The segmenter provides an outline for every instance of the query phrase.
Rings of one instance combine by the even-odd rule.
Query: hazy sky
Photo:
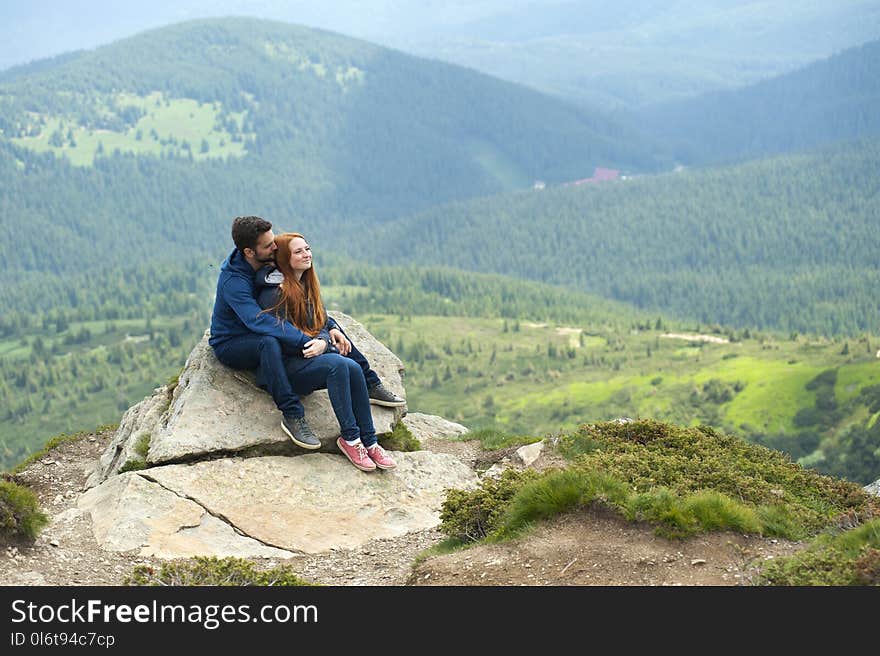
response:
[[[109,0],[0,0],[0,36],[7,37],[0,40],[0,69],[74,50],[93,48],[147,29],[195,18],[241,15],[258,17],[324,28],[350,35],[386,42],[385,37],[396,34],[403,38],[430,29],[440,32],[490,16],[530,5],[541,4],[549,6],[571,4],[571,0],[401,0],[152,0],[144,2]]]
[[[553,35],[619,32],[626,29],[638,29],[646,42],[657,37],[661,31],[683,36],[694,30],[723,35],[724,28],[760,30],[764,17],[791,16],[794,23],[813,21],[826,25],[828,34],[817,37],[835,48],[834,32],[860,32],[864,40],[880,37],[880,0],[632,0],[610,3],[606,0],[149,0],[145,1],[93,0],[0,0],[0,69],[78,49],[93,48],[147,29],[195,18],[214,16],[248,15],[327,29],[389,45],[406,46],[415,51],[424,39],[495,42],[522,41]]]

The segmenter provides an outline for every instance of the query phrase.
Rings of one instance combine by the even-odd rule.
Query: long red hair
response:
[[[276,257],[276,265],[283,275],[284,279],[281,283],[278,303],[271,310],[279,317],[289,321],[305,333],[313,337],[324,327],[327,317],[321,297],[319,280],[314,267],[314,259],[311,267],[303,273],[298,281],[290,263],[291,252],[290,243],[294,238],[304,238],[303,234],[292,232],[275,235],[275,242],[277,246]]]

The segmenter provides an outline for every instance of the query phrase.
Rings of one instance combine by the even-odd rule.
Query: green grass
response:
[[[127,462],[119,469],[119,473],[124,473],[130,471],[138,471],[147,468],[146,460],[151,440],[151,434],[147,433],[140,436],[134,446],[134,451],[137,457],[132,459]]]
[[[714,364],[709,371],[705,371],[694,377],[695,382],[704,382],[712,377],[727,381],[745,383],[745,387],[727,407],[725,413],[729,423],[736,426],[746,424],[757,427],[766,432],[793,432],[792,418],[799,408],[813,404],[815,394],[806,390],[804,386],[821,371],[819,367],[802,364],[789,364],[785,361],[762,359],[755,357],[739,357]],[[767,398],[773,398],[773,404],[768,406]]]
[[[862,387],[880,383],[880,361],[875,359],[864,362],[850,364],[839,369],[835,390],[835,397],[839,403],[843,403],[856,397]]]
[[[230,557],[222,558],[198,556],[191,559],[172,561],[164,564],[158,569],[149,565],[138,565],[123,580],[123,585],[150,586],[307,586],[316,585],[303,579],[288,565],[264,569],[258,568],[253,562],[240,558]]]
[[[7,541],[17,538],[33,539],[48,522],[48,517],[39,508],[39,503],[35,494],[27,488],[19,485],[12,481],[0,480],[0,540]]]
[[[160,155],[164,153],[182,156],[191,153],[194,160],[229,157],[240,157],[246,154],[244,138],[236,138],[220,124],[222,115],[220,103],[203,103],[187,98],[170,99],[157,92],[146,96],[123,94],[104,98],[99,107],[103,113],[113,115],[117,107],[136,106],[144,112],[135,124],[122,131],[84,127],[67,117],[36,114],[32,116],[35,124],[42,119],[43,125],[38,135],[11,139],[17,145],[39,152],[53,152],[56,156],[65,157],[74,165],[91,166],[101,147],[107,155],[116,150],[138,154]],[[243,123],[244,112],[229,114],[229,119],[235,122],[239,131]],[[62,143],[52,143],[55,133],[62,135]],[[183,148],[184,141],[189,144],[189,152]],[[203,152],[203,141],[209,149]],[[243,135],[248,138],[254,135]]]
[[[819,535],[808,548],[794,555],[773,560],[763,566],[757,583],[781,586],[831,586],[880,585],[880,519],[874,519],[850,530]]]
[[[861,388],[876,383],[880,373],[875,355],[865,352],[864,343],[842,356],[840,340],[754,334],[750,338],[724,343],[700,342],[662,337],[668,332],[695,332],[692,327],[626,330],[613,326],[520,322],[516,331],[512,320],[426,316],[398,317],[371,314],[359,318],[365,326],[402,358],[407,370],[407,397],[410,410],[442,415],[473,430],[497,430],[510,435],[542,435],[575,429],[580,423],[610,420],[619,417],[651,418],[691,426],[706,424],[751,440],[784,445],[805,462],[822,461],[815,439],[828,440],[849,425],[867,423],[872,417],[858,398]],[[814,407],[817,392],[806,387],[813,378],[830,367],[839,371],[835,393],[842,406],[828,425],[800,427],[793,420],[800,410]],[[709,393],[713,387],[728,387],[730,396],[721,400]],[[820,437],[805,437],[804,447],[798,446],[800,436],[818,431]],[[680,357],[683,342],[692,355]]]
[[[476,440],[480,442],[481,448],[485,451],[501,449],[513,446],[530,444],[538,441],[542,438],[528,435],[514,435],[500,429],[493,427],[486,427],[471,431],[453,439],[461,441],[469,441]]]

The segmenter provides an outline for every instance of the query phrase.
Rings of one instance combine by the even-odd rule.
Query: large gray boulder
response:
[[[252,372],[232,370],[219,362],[208,344],[207,332],[190,354],[176,384],[163,386],[125,413],[115,436],[85,485],[92,488],[120,471],[135,467],[188,461],[214,454],[230,454],[250,449],[282,448],[304,452],[291,442],[280,426],[281,415],[268,393],[255,386]],[[330,313],[366,357],[387,387],[399,395],[404,396],[401,361],[354,319],[340,312]],[[326,389],[301,397],[309,424],[323,444],[322,450],[336,452],[335,441],[341,435]],[[405,412],[405,408],[390,408],[372,405],[371,410],[377,434],[389,433]]]
[[[870,484],[866,485],[863,489],[867,492],[876,496],[880,496],[880,479],[877,480]]]
[[[250,373],[231,370],[218,362],[207,342],[207,333],[190,355],[176,385],[165,385],[126,412],[112,441],[97,462],[77,503],[78,511],[90,516],[93,534],[100,547],[112,551],[137,551],[140,555],[169,559],[199,555],[285,558],[301,553],[318,553],[333,548],[354,548],[376,538],[391,538],[437,526],[442,503],[448,488],[468,489],[477,486],[478,476],[468,465],[452,455],[427,451],[393,452],[397,469],[365,473],[353,467],[334,445],[340,431],[325,389],[303,398],[307,419],[323,443],[320,453],[295,447],[280,428],[280,415],[268,393],[256,387]],[[440,417],[371,405],[377,433],[388,433],[399,421],[420,441],[457,437],[468,429]],[[405,397],[400,360],[349,316],[336,312],[332,313],[390,389]]]

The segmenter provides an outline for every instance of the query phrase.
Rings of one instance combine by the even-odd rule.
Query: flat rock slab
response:
[[[91,513],[96,539],[103,548],[115,550],[141,549],[144,555],[172,558],[196,555],[245,555],[285,557],[297,552],[318,553],[333,548],[354,548],[376,538],[389,538],[439,525],[439,511],[448,488],[473,488],[477,483],[477,474],[453,456],[425,451],[392,454],[399,466],[391,471],[359,472],[341,454],[315,453],[292,457],[270,456],[247,458],[232,457],[187,464],[165,465],[114,477],[81,496],[79,507]]]
[[[139,555],[166,558],[201,556],[272,557],[291,557],[292,553],[268,546],[235,531],[231,525],[209,514],[205,508],[146,479],[133,471],[112,478],[103,484],[84,493],[78,500],[78,508],[91,516],[93,534],[101,547],[110,551],[122,551],[139,550]]]
[[[450,421],[438,416],[411,412],[406,415],[401,421],[417,439],[434,438],[446,438],[457,437],[469,432],[468,428],[460,424]]]

